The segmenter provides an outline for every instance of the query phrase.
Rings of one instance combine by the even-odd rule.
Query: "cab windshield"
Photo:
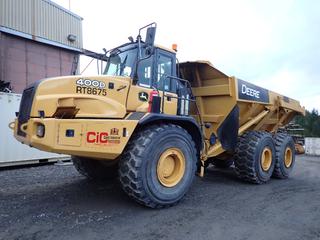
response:
[[[118,76],[127,76],[132,77],[135,64],[135,63],[137,59],[137,48],[133,48],[126,50],[116,49],[112,52],[111,53],[105,69],[103,74],[105,75]]]

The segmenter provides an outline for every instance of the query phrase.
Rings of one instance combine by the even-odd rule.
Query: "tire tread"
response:
[[[159,208],[170,207],[177,204],[180,200],[174,203],[170,204],[160,204],[153,201],[148,195],[146,191],[143,186],[143,180],[138,174],[143,162],[143,154],[144,150],[149,143],[151,143],[153,137],[159,134],[160,132],[168,130],[171,128],[177,128],[184,132],[184,136],[191,142],[193,147],[195,150],[195,144],[192,139],[188,132],[184,129],[177,125],[171,124],[166,124],[164,125],[152,125],[135,133],[132,138],[129,142],[125,149],[119,165],[119,175],[120,181],[122,188],[127,195],[139,203],[148,207],[155,208]]]
[[[288,175],[283,174],[280,163],[281,159],[281,156],[279,155],[281,152],[281,148],[282,148],[284,143],[292,141],[293,142],[292,138],[289,134],[281,132],[282,133],[279,133],[275,134],[274,139],[276,151],[276,157],[275,168],[272,176],[275,178],[281,179],[285,179],[288,178]],[[294,154],[295,154],[294,150],[293,153]],[[291,139],[288,139],[289,138]]]
[[[267,136],[271,136],[271,134],[267,132],[263,131],[248,131],[239,137],[237,147],[235,151],[234,158],[235,171],[238,177],[243,180],[249,182],[257,184],[263,184],[267,182],[259,178],[255,169],[255,164],[254,155],[256,151],[259,140]]]

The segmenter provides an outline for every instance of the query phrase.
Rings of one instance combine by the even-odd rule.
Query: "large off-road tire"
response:
[[[138,131],[130,140],[124,151],[119,164],[119,172],[120,180],[123,190],[132,198],[141,204],[153,208],[158,208],[172,206],[182,199],[192,184],[196,170],[196,162],[197,162],[195,145],[191,137],[188,132],[179,126],[170,124],[164,125],[151,125],[142,130]]]
[[[102,180],[113,179],[117,177],[118,175],[118,163],[113,161],[103,160],[97,160],[83,157],[73,156],[72,155],[72,160],[75,167],[78,172],[84,176],[91,180]]]
[[[225,169],[231,167],[233,164],[233,160],[232,158],[228,159],[225,159],[213,158],[211,161],[212,164],[217,168]]]
[[[293,139],[290,135],[283,133],[278,133],[274,135],[274,139],[276,152],[275,158],[276,160],[275,164],[275,168],[273,172],[273,177],[281,179],[285,179],[288,178],[295,164],[295,145]]]
[[[258,131],[250,131],[240,136],[237,145],[234,156],[235,171],[238,177],[243,180],[253,183],[258,184],[262,184],[267,182],[270,178],[273,172],[275,164],[275,148],[273,139],[271,134],[266,132]]]

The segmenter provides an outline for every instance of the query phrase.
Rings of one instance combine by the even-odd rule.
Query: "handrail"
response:
[[[186,101],[193,102],[194,102],[196,107],[197,115],[199,119],[201,128],[202,130],[203,124],[203,123],[199,108],[196,101],[196,97],[193,94],[190,82],[187,80],[177,77],[164,74],[164,80],[162,83],[162,109],[161,111],[163,114],[164,110],[164,97],[169,97],[184,100],[183,105],[183,109],[185,109],[186,103]],[[171,88],[172,84],[172,79],[182,82],[186,88],[190,90],[190,95],[191,95],[189,99],[188,98],[176,97],[169,95],[166,94],[165,88],[165,84],[167,79],[171,80],[170,81],[169,83]]]

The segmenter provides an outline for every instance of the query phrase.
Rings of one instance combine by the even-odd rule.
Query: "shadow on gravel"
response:
[[[233,167],[232,167],[225,169],[216,168],[212,166],[207,168],[205,173],[204,180],[208,181],[209,182],[215,182],[213,183],[218,184],[220,183],[224,185],[236,183],[238,184],[245,183],[242,181],[237,177]]]
[[[91,209],[110,209],[110,206],[114,206],[118,208],[125,207],[135,207],[139,206],[129,199],[125,193],[123,192],[119,183],[117,180],[99,181],[90,181],[84,178],[75,180],[71,182],[66,182],[62,185],[51,187],[49,189],[41,191],[42,195],[48,196],[48,198],[53,198],[58,197],[60,201],[71,205],[76,207],[80,205],[82,210]]]

